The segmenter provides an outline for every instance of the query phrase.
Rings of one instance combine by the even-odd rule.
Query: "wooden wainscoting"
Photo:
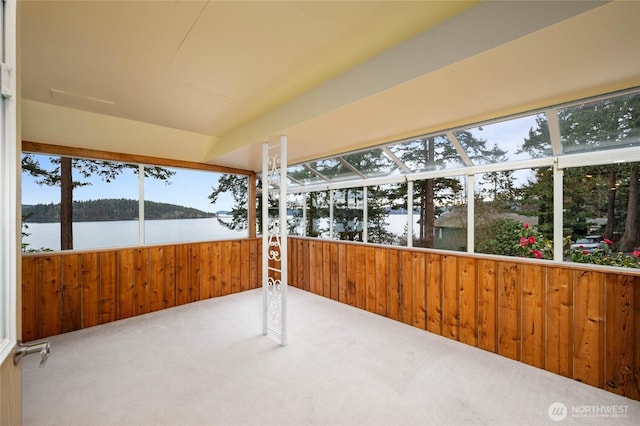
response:
[[[244,239],[238,240],[141,247],[111,250],[25,254],[22,258],[22,341],[29,341],[148,313],[192,302],[258,288],[261,282],[261,239]]]
[[[602,272],[594,268],[522,260],[426,251],[300,238],[289,238],[288,280],[291,285],[446,337],[634,399],[640,400],[640,272],[624,271]]]

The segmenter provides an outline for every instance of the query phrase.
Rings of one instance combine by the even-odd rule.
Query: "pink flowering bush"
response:
[[[545,239],[541,232],[538,231],[537,228],[533,227],[526,223],[525,222],[520,230],[519,242],[516,246],[516,252],[519,257],[543,259],[553,259],[553,246],[552,241]]]
[[[612,252],[613,241],[604,238],[605,246],[597,249],[592,252],[589,252],[580,247],[565,249],[565,258],[572,262],[611,266],[636,268],[640,268],[640,247],[633,251],[630,256],[621,252]],[[571,247],[571,236],[565,237],[565,247]]]

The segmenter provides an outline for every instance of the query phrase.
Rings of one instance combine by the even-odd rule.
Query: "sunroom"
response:
[[[2,420],[7,424],[127,424],[342,424],[505,423],[571,422],[635,424],[640,417],[640,212],[639,208],[640,124],[639,4],[630,2],[35,2],[18,3],[20,141],[14,153],[23,160],[21,195],[2,207],[22,211],[10,233],[18,251],[13,264],[17,309],[8,309],[4,322],[17,328],[2,335],[39,349],[51,341],[51,356],[39,370],[40,356],[7,357],[2,368]],[[285,348],[262,336],[262,288],[275,268],[263,227],[279,212],[283,259],[276,274],[284,303],[278,339]],[[186,218],[175,206],[189,194],[200,198],[212,216]],[[37,184],[58,196],[59,207],[35,211]],[[3,386],[22,375],[22,412],[14,407],[20,398]],[[97,210],[103,186],[115,187],[109,198],[123,201]],[[267,147],[279,148],[280,167],[269,168]],[[55,230],[54,244],[35,238]],[[202,396],[203,406],[194,403],[190,388]],[[193,230],[189,221],[213,225]],[[269,183],[275,168],[282,174]]]

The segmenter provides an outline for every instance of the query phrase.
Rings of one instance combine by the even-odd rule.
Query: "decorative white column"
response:
[[[263,251],[262,264],[263,298],[263,334],[273,336],[283,346],[287,346],[286,307],[287,283],[287,182],[286,178],[287,156],[287,136],[281,136],[279,145],[269,146],[266,142],[263,145],[262,198],[262,233]],[[272,199],[278,206],[278,216],[269,216],[269,206]],[[279,149],[275,154],[270,155],[270,151]]]

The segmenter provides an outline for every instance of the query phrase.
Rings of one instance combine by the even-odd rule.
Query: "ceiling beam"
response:
[[[211,161],[220,155],[233,151],[239,147],[273,137],[290,127],[434,71],[582,13],[607,3],[602,1],[563,1],[549,2],[527,1],[509,2],[485,1],[464,11],[445,22],[363,63],[220,137],[209,152],[205,161]]]

